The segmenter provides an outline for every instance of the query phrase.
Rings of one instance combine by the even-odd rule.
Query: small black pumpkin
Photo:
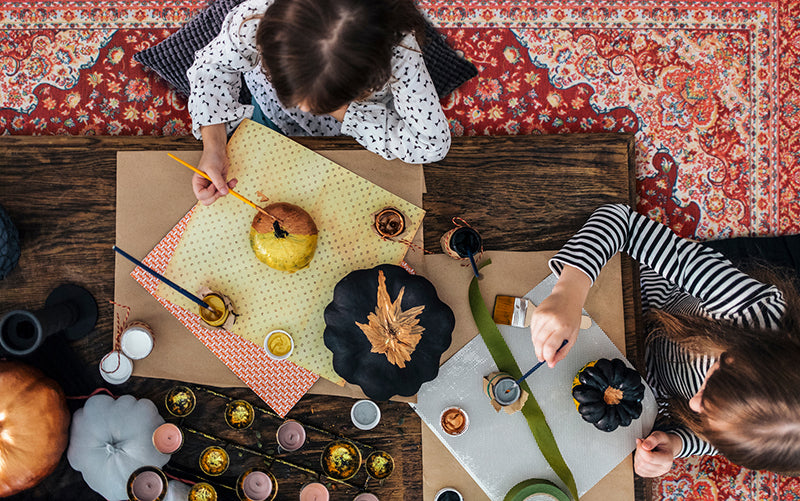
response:
[[[621,426],[627,426],[641,415],[645,388],[640,375],[636,370],[630,368],[620,359],[609,360],[602,358],[585,365],[578,373],[573,382],[572,394],[578,410],[583,419],[603,431],[610,432]]]
[[[347,381],[360,386],[365,394],[373,400],[386,400],[395,395],[410,396],[416,394],[422,384],[437,377],[441,354],[449,347],[455,322],[453,311],[439,299],[433,284],[424,277],[410,274],[400,266],[381,265],[371,269],[352,271],[335,285],[332,302],[325,309],[324,316],[326,327],[323,336],[326,347],[333,353],[334,371]]]

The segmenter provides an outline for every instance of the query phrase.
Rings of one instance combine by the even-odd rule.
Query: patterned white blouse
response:
[[[778,327],[786,306],[782,294],[776,287],[758,282],[737,269],[719,253],[704,245],[678,237],[669,228],[635,212],[627,205],[606,205],[596,210],[582,228],[550,261],[550,268],[558,275],[566,264],[584,271],[594,282],[604,264],[619,251],[624,251],[640,263],[642,301],[645,308],[658,308],[668,312],[702,316],[751,327],[772,329]],[[714,357],[692,355],[672,342],[663,339],[648,344],[645,352],[647,379],[657,398],[682,397],[688,399],[695,395],[700,388],[710,367],[716,362]],[[670,426],[664,429],[679,436],[683,445],[678,457],[703,454],[716,454],[717,450],[682,426]]]
[[[191,88],[188,108],[193,122],[193,134],[201,140],[200,126],[225,123],[229,134],[244,119],[253,116],[253,106],[239,104],[238,99],[241,88],[241,74],[265,115],[287,135],[333,136],[342,134],[352,136],[367,149],[389,160],[398,158],[408,163],[427,163],[441,160],[448,152],[451,142],[449,127],[414,34],[407,34],[393,50],[392,77],[386,85],[365,99],[350,104],[341,123],[329,115],[314,115],[295,108],[286,109],[279,102],[273,88],[261,70],[259,52],[254,39],[258,23],[272,0],[246,0],[229,12],[217,37],[195,54],[195,61],[187,73]]]

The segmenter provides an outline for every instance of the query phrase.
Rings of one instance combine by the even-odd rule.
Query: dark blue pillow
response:
[[[191,91],[186,72],[193,62],[195,52],[205,46],[219,33],[223,21],[229,10],[244,0],[217,0],[176,32],[158,44],[133,55],[135,60],[152,69],[179,93],[188,98]],[[426,42],[422,49],[424,59],[439,97],[443,98],[466,81],[478,74],[477,67],[459,55],[448,45],[444,36],[428,23],[426,27]],[[243,84],[239,101],[245,104],[250,104],[250,93]]]

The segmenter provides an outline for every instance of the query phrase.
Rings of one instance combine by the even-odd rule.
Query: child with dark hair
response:
[[[582,228],[550,261],[550,268],[560,277],[551,294],[537,308],[531,323],[531,335],[537,357],[552,366],[563,359],[577,338],[582,306],[590,287],[607,261],[621,250],[640,262],[642,297],[649,324],[645,358],[647,380],[660,402],[660,419],[651,435],[638,439],[634,465],[636,473],[647,478],[668,473],[675,457],[720,453],[741,466],[791,475],[800,474],[800,313],[800,300],[794,283],[767,270],[765,276],[780,287],[763,283],[741,272],[720,253],[703,244],[679,238],[670,229],[622,205],[606,205],[596,210]],[[557,352],[564,338],[569,344]],[[795,249],[800,243],[796,238],[791,244]]]
[[[203,154],[199,166],[212,179],[212,183],[197,175],[193,180],[194,191],[201,203],[210,204],[235,185],[236,180],[226,181],[228,164],[225,148],[228,134],[244,119],[253,116],[255,107],[238,103],[242,74],[257,106],[273,127],[288,135],[352,136],[367,149],[387,159],[398,158],[409,163],[427,163],[441,160],[449,150],[451,138],[448,125],[420,50],[420,40],[424,35],[424,21],[411,0],[246,0],[228,14],[219,35],[196,55],[194,64],[187,73],[191,86],[189,105],[194,135],[203,141]]]

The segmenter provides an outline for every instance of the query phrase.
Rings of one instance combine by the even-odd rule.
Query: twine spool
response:
[[[468,260],[470,251],[476,260],[483,252],[482,239],[476,230],[469,225],[466,221],[458,217],[454,217],[452,221],[455,227],[447,231],[440,239],[440,244],[443,252],[452,258],[458,260]]]

